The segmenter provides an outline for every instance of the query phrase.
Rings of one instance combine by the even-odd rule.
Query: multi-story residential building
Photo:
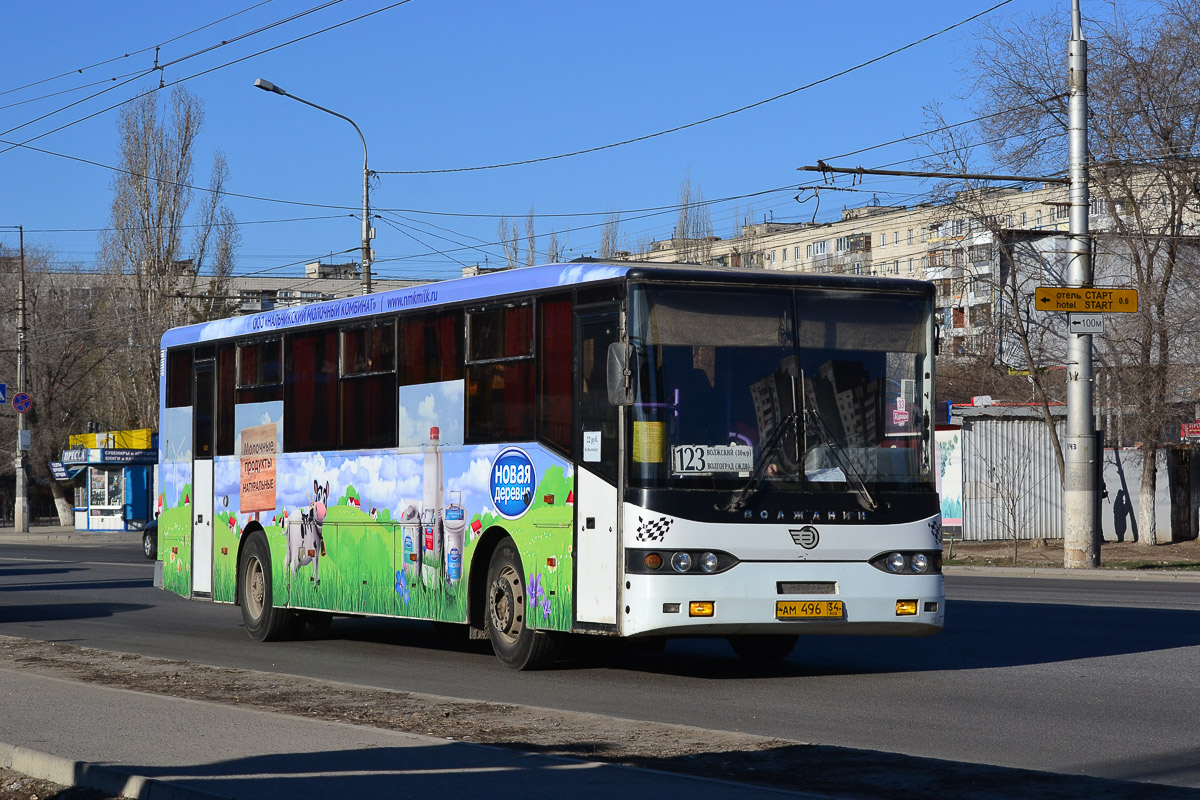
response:
[[[863,275],[928,280],[936,284],[942,334],[951,354],[996,354],[995,322],[1000,309],[1001,243],[1007,242],[1006,232],[1019,231],[1050,233],[1067,232],[1069,204],[1065,186],[1045,185],[1037,189],[987,188],[958,192],[949,202],[921,204],[909,207],[872,204],[856,208],[844,208],[839,220],[821,223],[765,223],[743,226],[740,237],[706,240],[706,250],[712,254],[704,263],[720,266]],[[632,259],[654,262],[677,261],[679,252],[696,251],[675,240],[653,243],[649,252],[633,254]],[[1092,200],[1092,229],[1102,229],[1110,222],[1102,200]]]

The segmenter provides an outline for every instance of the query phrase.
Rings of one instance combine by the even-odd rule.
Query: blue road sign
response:
[[[0,405],[7,404],[7,384],[3,383],[0,383]]]
[[[13,406],[16,411],[23,414],[29,411],[31,407],[31,399],[29,395],[22,392],[14,395],[13,400]]]

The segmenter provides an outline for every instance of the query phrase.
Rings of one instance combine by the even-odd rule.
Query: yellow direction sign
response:
[[[1101,287],[1081,288],[1053,287],[1037,287],[1035,294],[1035,308],[1042,311],[1132,313],[1138,310],[1137,289]]]

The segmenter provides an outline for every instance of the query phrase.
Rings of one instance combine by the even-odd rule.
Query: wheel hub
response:
[[[519,608],[521,600],[519,593],[519,582],[515,580],[515,572],[506,568],[493,582],[490,594],[489,611],[493,629],[508,639],[513,640],[519,635],[523,626]]]

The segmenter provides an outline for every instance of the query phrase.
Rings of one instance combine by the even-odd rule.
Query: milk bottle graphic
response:
[[[461,502],[461,490],[450,493],[457,497],[445,508],[443,514],[444,547],[445,557],[445,579],[448,586],[455,587],[462,578],[462,566],[465,544],[465,534],[466,526],[465,511]]]
[[[411,583],[420,572],[421,533],[420,516],[415,506],[409,505],[401,514],[400,527],[402,538],[402,556],[405,573]]]
[[[435,426],[430,429],[430,439],[424,456],[423,497],[421,523],[421,548],[423,559],[421,573],[423,582],[426,586],[433,585],[439,577],[443,556],[443,534],[441,513],[443,500],[443,472],[439,428]]]

